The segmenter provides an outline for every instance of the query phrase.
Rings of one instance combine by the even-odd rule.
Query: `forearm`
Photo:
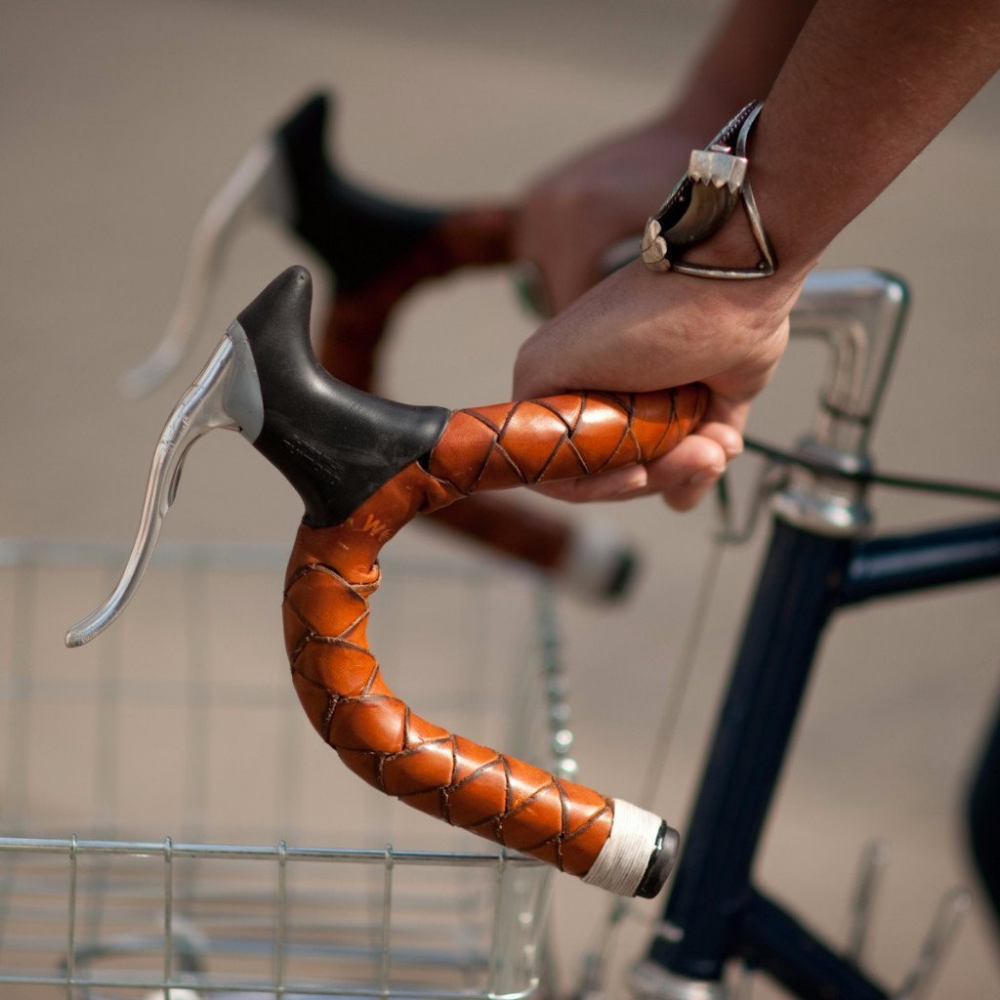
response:
[[[706,142],[738,108],[755,99],[765,98],[769,93],[816,0],[735,0],[700,53],[680,89],[660,119],[662,124],[690,135],[694,142]]]
[[[993,0],[885,0],[818,0],[771,90],[750,145],[751,179],[764,224],[775,248],[780,269],[790,278],[808,270],[835,236],[887,186],[1000,67],[1000,6]]]

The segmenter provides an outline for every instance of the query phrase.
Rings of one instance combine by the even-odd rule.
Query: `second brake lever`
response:
[[[321,346],[321,360],[346,382],[368,388],[378,343],[392,309],[416,283],[465,267],[509,263],[513,212],[502,206],[461,207],[422,207],[378,195],[349,181],[325,151],[332,101],[323,93],[315,93],[253,145],[235,171],[213,197],[195,227],[178,299],[163,339],[148,359],[123,377],[122,388],[128,396],[143,396],[167,381],[190,353],[206,312],[210,291],[228,246],[245,221],[264,216],[295,235],[324,262],[336,291],[336,305]]]

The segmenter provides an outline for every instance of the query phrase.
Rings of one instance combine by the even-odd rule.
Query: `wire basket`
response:
[[[130,612],[99,641],[72,653],[60,648],[64,626],[113,583],[124,554],[116,547],[0,540],[0,635],[8,635],[0,676],[0,998],[257,998],[299,996],[458,998],[527,997],[541,981],[549,867],[493,847],[380,796],[344,769],[303,718],[284,668],[279,609],[284,549],[164,544]],[[372,642],[398,690],[436,721],[570,775],[568,718],[548,596],[535,581],[452,558],[393,558],[390,552],[371,630]]]

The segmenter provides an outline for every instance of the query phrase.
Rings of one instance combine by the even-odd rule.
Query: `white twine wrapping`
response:
[[[593,865],[583,880],[586,884],[595,885],[622,896],[630,897],[634,896],[643,879],[660,830],[664,822],[662,818],[642,808],[621,800],[615,800],[613,825],[609,836]]]

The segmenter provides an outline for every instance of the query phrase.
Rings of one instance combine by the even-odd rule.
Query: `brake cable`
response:
[[[963,498],[1000,503],[1000,489],[976,484],[889,473],[880,473],[873,470],[846,470],[830,463],[808,457],[770,445],[749,437],[744,437],[745,449],[759,454],[776,463],[796,466],[820,474],[826,474],[850,481],[901,489],[949,495]]]

